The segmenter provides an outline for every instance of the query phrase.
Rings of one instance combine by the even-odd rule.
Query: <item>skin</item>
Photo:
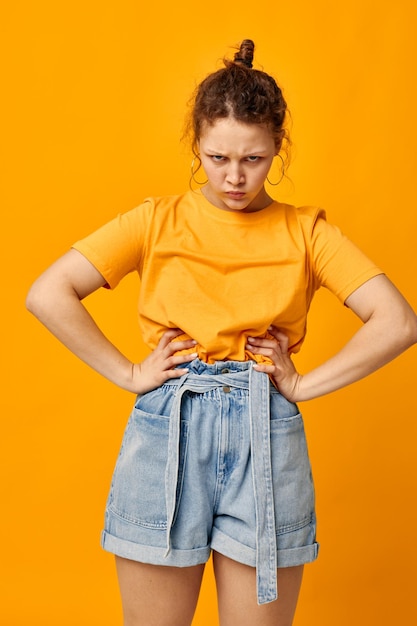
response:
[[[204,565],[186,568],[162,567],[144,564],[116,557],[117,570],[122,599],[125,626],[186,626],[191,625],[196,606],[204,569]],[[255,588],[256,584],[254,568],[236,562],[214,551],[213,562],[217,589],[220,626],[291,626],[294,616],[303,573],[303,566],[278,569],[279,597],[277,601],[260,606],[256,602]]]
[[[182,329],[170,329],[164,334],[155,350],[140,363],[133,363],[106,338],[82,303],[84,298],[104,285],[105,280],[89,261],[75,250],[70,250],[42,274],[32,286],[27,297],[27,307],[52,333],[76,355],[109,380],[128,391],[141,394],[160,386],[168,379],[182,376],[197,353],[178,356],[177,352],[195,347],[195,340],[172,342],[181,333]],[[257,370],[267,373],[280,392],[288,399],[295,402],[312,399],[345,386],[371,373],[417,342],[417,317],[402,295],[385,276],[381,275],[368,281],[351,294],[345,303],[363,322],[362,327],[340,351],[318,367],[302,375],[295,368],[288,350],[288,339],[277,327],[270,327],[271,339],[248,337],[248,348],[255,354],[261,354],[269,358],[270,364],[254,365]],[[213,125],[204,127],[199,142],[202,163],[209,180],[203,191],[205,196],[218,210],[247,212],[263,210],[272,202],[264,187],[265,179],[278,148],[266,127],[242,124],[232,119],[220,119]],[[191,623],[197,601],[204,567],[178,568],[154,566],[116,558],[126,626],[184,626]],[[280,597],[277,601],[260,607],[256,603],[255,570],[216,553],[213,557],[217,586],[221,626],[291,626],[302,578],[302,567],[278,569]]]
[[[363,378],[389,362],[417,341],[417,317],[405,299],[385,275],[379,275],[366,282],[349,296],[345,303],[362,321],[363,325],[340,351],[321,365],[304,375],[299,374],[295,368],[288,350],[288,339],[277,327],[271,327],[269,332],[274,336],[275,340],[248,338],[248,344],[253,353],[270,357],[272,365],[255,365],[255,369],[269,374],[276,387],[290,401],[299,402],[316,398],[346,386]]]
[[[227,211],[236,211],[249,212],[261,210],[271,204],[273,200],[267,193],[264,186],[265,181],[274,157],[279,150],[269,130],[265,126],[244,124],[230,118],[218,119],[213,125],[203,125],[203,131],[199,141],[200,157],[209,182],[202,189],[204,195],[214,206]]]

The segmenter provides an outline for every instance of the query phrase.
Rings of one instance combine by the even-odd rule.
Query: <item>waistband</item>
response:
[[[170,379],[165,383],[174,387],[174,397],[170,417],[168,460],[166,468],[165,483],[167,514],[167,555],[171,548],[171,531],[175,514],[177,483],[178,478],[181,405],[182,399],[185,392],[203,393],[223,386],[249,390],[249,411],[252,466],[252,476],[254,492],[256,520],[256,552],[257,598],[258,604],[264,604],[276,600],[278,596],[277,583],[277,554],[270,442],[270,383],[268,375],[254,370],[252,361],[244,362],[230,362],[224,361],[209,365],[196,360],[189,364],[190,372],[179,379]]]

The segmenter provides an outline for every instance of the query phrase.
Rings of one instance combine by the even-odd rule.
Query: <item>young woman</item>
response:
[[[295,208],[272,199],[264,186],[275,157],[284,164],[286,103],[273,77],[252,68],[254,43],[245,39],[233,62],[207,77],[197,88],[190,125],[194,154],[192,173],[208,177],[200,190],[173,197],[151,198],[77,243],[32,285],[27,306],[70,350],[115,384],[138,395],[126,430],[109,495],[102,545],[116,556],[126,626],[183,626],[192,622],[205,562],[213,553],[221,626],[290,625],[293,620],[304,564],[316,559],[314,492],[302,421],[296,403],[330,393],[373,372],[417,341],[417,319],[409,305],[384,274],[313,207]],[[140,275],[139,315],[141,330],[151,352],[142,363],[131,363],[101,332],[81,302],[87,296],[104,285],[113,288],[131,270]],[[303,343],[308,309],[315,291],[322,285],[329,289],[364,322],[360,329],[340,351],[317,368],[303,375],[297,372],[290,357]]]

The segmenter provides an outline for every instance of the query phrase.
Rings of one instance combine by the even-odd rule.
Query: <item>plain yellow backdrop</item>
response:
[[[2,225],[2,360],[0,623],[5,626],[114,626],[122,621],[112,555],[102,552],[99,543],[104,505],[115,459],[133,398],[96,375],[58,344],[24,309],[25,293],[36,276],[75,241],[115,215],[140,203],[145,196],[180,192],[188,187],[190,152],[180,139],[186,103],[197,82],[221,64],[221,59],[241,38],[255,39],[257,65],[274,74],[284,89],[292,114],[292,163],[287,180],[273,191],[278,199],[296,204],[321,204],[334,221],[385,270],[416,308],[416,210],[416,12],[414,0],[379,3],[363,0],[340,3],[323,0],[212,3],[87,0],[15,0],[2,6],[0,23],[2,69],[0,185]],[[318,562],[307,567],[295,626],[359,626],[415,623],[416,502],[416,352],[414,348],[370,378],[329,396],[303,405],[316,484],[321,550]],[[303,372],[333,353],[358,326],[352,315],[326,292],[319,292],[312,308],[307,342],[296,363]],[[113,294],[103,290],[87,302],[104,331],[134,360],[146,354],[136,328],[136,279],[129,276]],[[217,624],[213,576],[209,566],[194,626]]]

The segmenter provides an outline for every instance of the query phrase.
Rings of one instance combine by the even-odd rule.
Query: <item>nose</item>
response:
[[[244,175],[240,163],[231,161],[229,164],[226,175],[226,180],[230,185],[236,186],[244,182]]]

